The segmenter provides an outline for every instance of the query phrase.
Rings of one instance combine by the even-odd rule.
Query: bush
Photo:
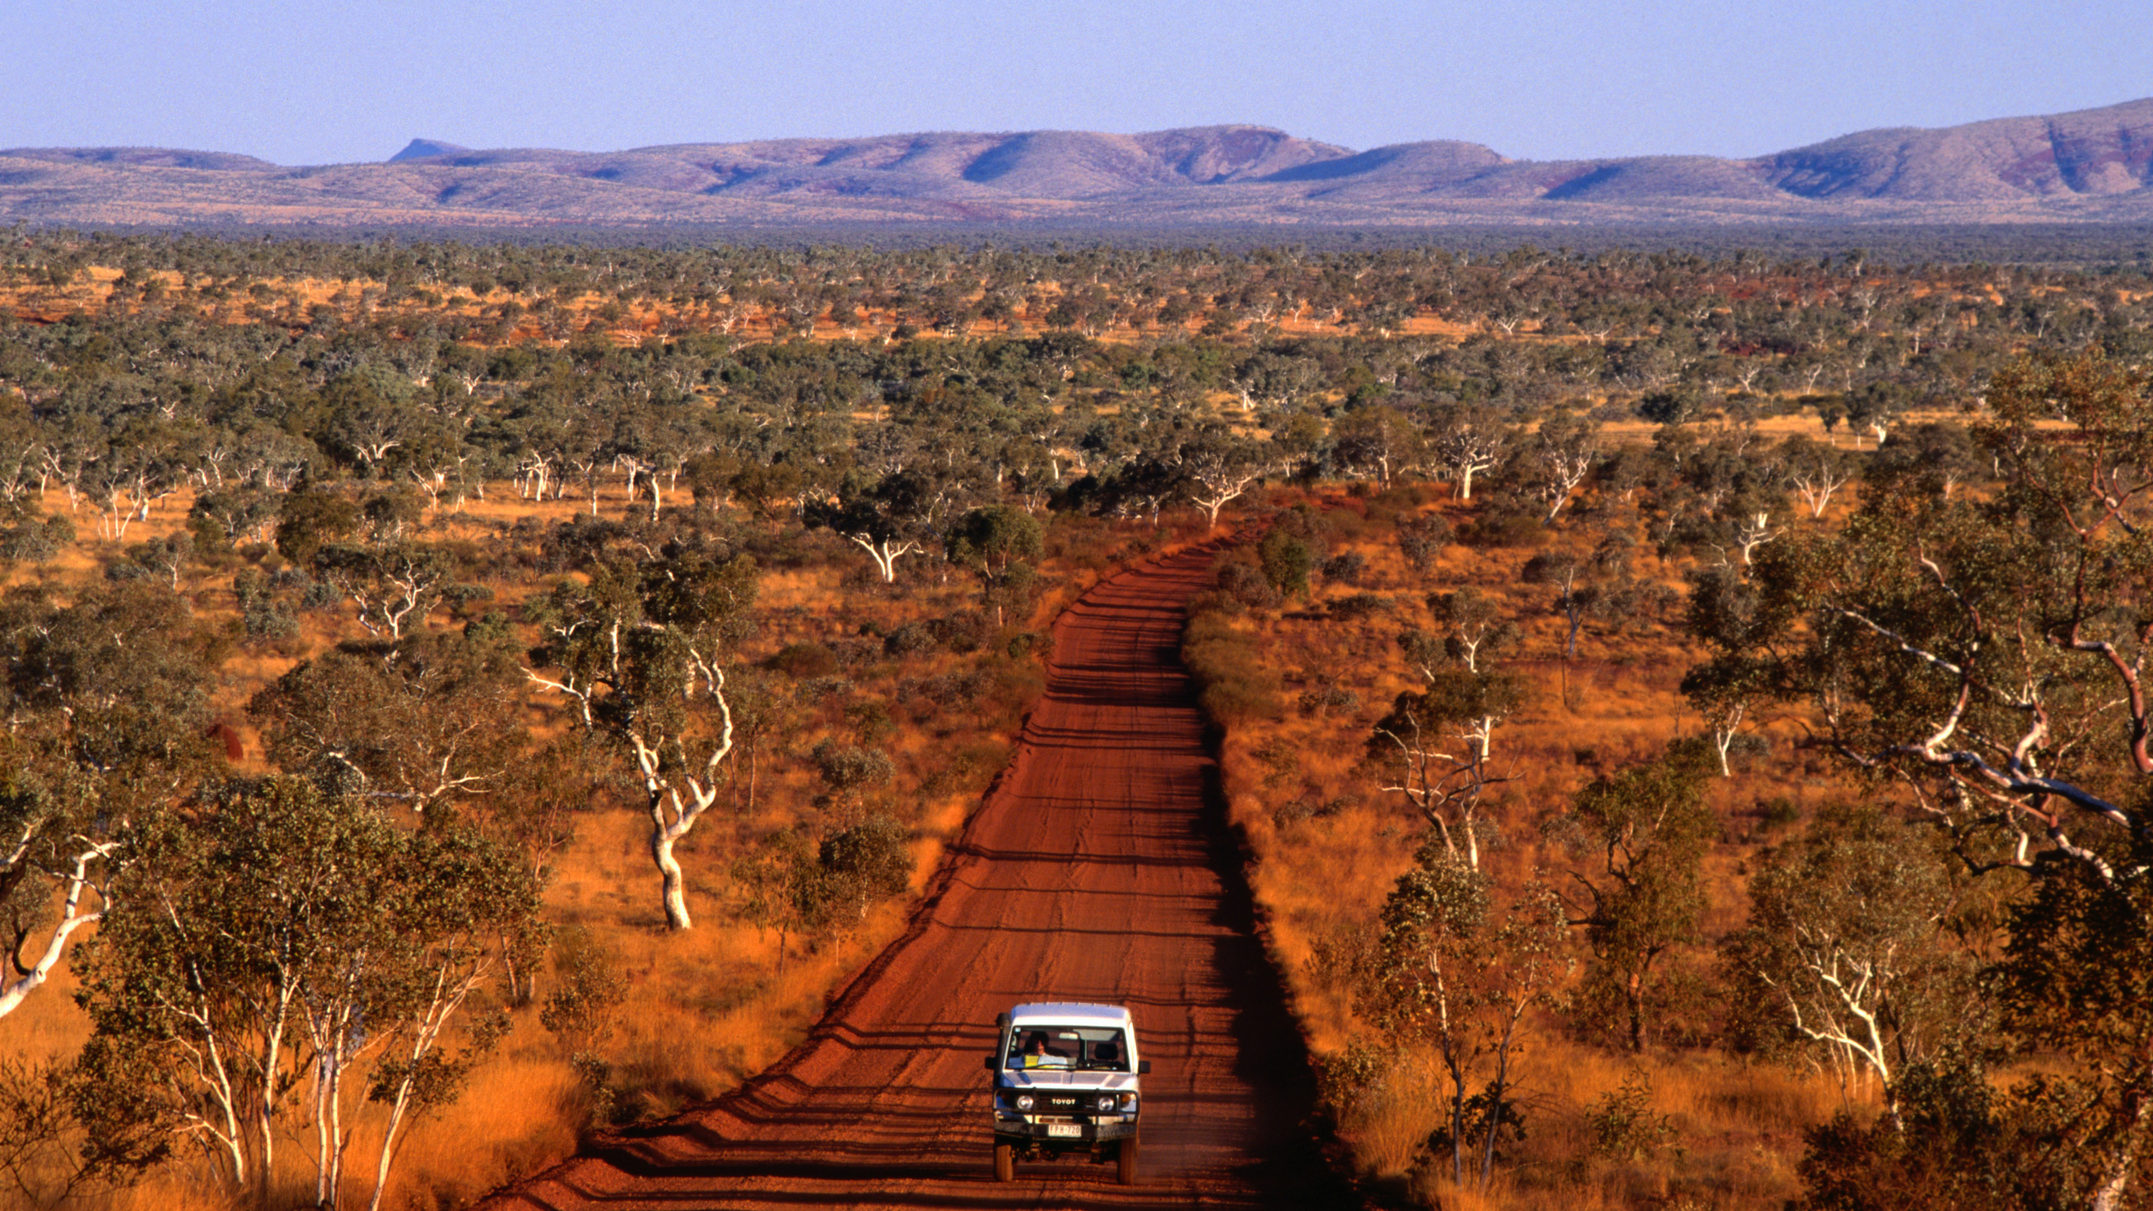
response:
[[[1962,1055],[1947,1055],[1941,1062],[1917,1061],[1904,1069],[1893,1090],[1901,1106],[1901,1122],[1895,1125],[1887,1114],[1865,1124],[1843,1109],[1832,1121],[1806,1132],[1807,1151],[1798,1168],[1808,1197],[1790,1206],[1816,1211],[1877,1211],[1907,1207],[1960,1211],[2001,1207],[2055,1209],[2087,1206],[2101,1178],[2093,1149],[2071,1144],[2081,1106],[2066,1082],[2027,1081],[1999,1097],[1979,1067]]]
[[[886,654],[896,657],[912,655],[932,650],[937,644],[937,639],[929,626],[920,622],[905,622],[884,635],[883,646]]]
[[[863,918],[874,899],[902,894],[908,888],[915,861],[906,843],[906,829],[887,814],[875,813],[852,826],[824,837],[818,849],[818,863],[826,877],[830,901],[854,905],[857,917]]]
[[[1424,516],[1403,518],[1396,525],[1396,540],[1409,571],[1424,578],[1431,570],[1435,560],[1454,537],[1454,529],[1447,519],[1438,514],[1429,514]]]
[[[1611,1159],[1634,1162],[1644,1160],[1668,1145],[1675,1133],[1669,1117],[1652,1109],[1652,1086],[1641,1069],[1626,1076],[1619,1088],[1601,1095],[1586,1113],[1586,1124],[1593,1154]]]
[[[766,660],[766,667],[798,680],[832,675],[838,671],[839,662],[835,653],[821,643],[801,642],[786,645]]]
[[[1341,1126],[1350,1128],[1364,1124],[1374,1118],[1388,1100],[1392,1057],[1365,1042],[1356,1042],[1339,1054],[1319,1059],[1317,1066],[1318,1095],[1323,1105]]]
[[[1220,615],[1201,615],[1191,621],[1184,634],[1183,658],[1199,688],[1200,705],[1208,716],[1219,723],[1278,717],[1282,688],[1277,673],[1256,663],[1257,657],[1244,638],[1234,633]]]
[[[1280,596],[1262,571],[1250,564],[1234,561],[1221,566],[1217,576],[1218,591],[1227,600],[1245,609],[1272,608],[1279,604]]]
[[[925,625],[936,641],[953,653],[963,655],[977,651],[992,637],[994,630],[992,622],[983,613],[975,611],[962,611],[928,621]]]
[[[1521,502],[1506,501],[1489,506],[1479,517],[1457,529],[1458,541],[1467,546],[1485,549],[1539,547],[1547,541],[1548,531],[1536,514]]]
[[[553,984],[540,1009],[540,1025],[561,1039],[574,1055],[590,1053],[611,1034],[612,1010],[625,998],[627,987],[610,952],[591,938],[587,930],[577,925],[561,929],[552,948]]]
[[[1310,588],[1310,575],[1316,564],[1314,553],[1306,542],[1283,529],[1272,529],[1261,542],[1258,551],[1263,577],[1277,594],[1307,596]]]
[[[1380,594],[1362,592],[1349,595],[1333,601],[1330,605],[1330,612],[1333,617],[1343,620],[1354,620],[1368,617],[1382,609],[1389,600]]]
[[[72,523],[64,517],[41,519],[30,517],[15,525],[0,529],[0,561],[43,563],[56,558],[76,537]]]
[[[1352,586],[1359,584],[1367,569],[1367,559],[1358,551],[1349,551],[1331,557],[1322,564],[1321,573],[1326,581]]]

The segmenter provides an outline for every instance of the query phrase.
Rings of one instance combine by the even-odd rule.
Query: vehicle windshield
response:
[[[1105,1028],[1023,1025],[1012,1028],[1006,1047],[1006,1068],[1013,1069],[1083,1070],[1129,1072],[1128,1053],[1122,1029]]]

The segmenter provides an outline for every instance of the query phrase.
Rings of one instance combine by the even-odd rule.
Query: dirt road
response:
[[[1227,839],[1191,686],[1176,655],[1186,600],[1201,586],[1212,552],[1200,548],[1139,567],[1100,584],[1057,621],[1054,666],[1017,758],[953,849],[910,929],[849,985],[800,1048],[716,1105],[614,1141],[509,1193],[496,1205],[521,1208],[1030,1207],[1306,1206],[1338,1203],[1339,1195],[1297,1126],[1310,1103],[1306,1063],[1257,940],[1237,854]],[[1042,998],[1128,1004],[1154,1071],[1147,1079],[1142,1172],[1136,1187],[1113,1185],[1113,1166],[1077,1161],[1019,1166],[1014,1184],[991,1180],[986,1056],[996,1014],[1014,1003]]]

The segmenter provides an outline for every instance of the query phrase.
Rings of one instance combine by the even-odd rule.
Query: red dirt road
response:
[[[1055,623],[1055,662],[1016,759],[951,851],[909,929],[847,987],[802,1045],[769,1070],[710,1107],[611,1140],[499,1197],[500,1208],[1057,1207],[1311,1206],[1343,1201],[1300,1125],[1310,1101],[1306,1061],[1256,937],[1238,852],[1227,837],[1200,717],[1177,653],[1186,600],[1202,586],[1214,551],[1200,547],[1129,570],[1090,591]],[[1045,998],[1128,1004],[1153,1071],[1146,1079],[1140,1182],[1115,1186],[1112,1167],[1081,1160],[1019,1165],[1013,1184],[992,1181],[986,1071],[995,1015],[1014,1003]]]

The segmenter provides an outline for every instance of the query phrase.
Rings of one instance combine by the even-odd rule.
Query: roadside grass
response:
[[[1251,877],[1301,1021],[1320,1063],[1377,1040],[1355,1015],[1349,992],[1324,976],[1322,953],[1368,930],[1396,878],[1409,867],[1425,827],[1400,795],[1386,795],[1362,757],[1371,726],[1414,681],[1395,643],[1405,626],[1432,627],[1426,594],[1470,585],[1498,602],[1521,636],[1507,667],[1527,683],[1525,703],[1495,734],[1483,864],[1506,886],[1539,877],[1560,884],[1571,858],[1543,838],[1541,827],[1591,776],[1652,755],[1700,725],[1679,695],[1679,679],[1693,658],[1680,633],[1679,603],[1646,616],[1588,626],[1576,659],[1562,658],[1566,622],[1551,610],[1552,589],[1519,582],[1528,551],[1450,546],[1425,579],[1411,574],[1390,537],[1393,516],[1439,510],[1461,521],[1471,508],[1421,486],[1379,495],[1272,495],[1269,507],[1316,509],[1330,554],[1358,553],[1366,563],[1353,584],[1316,583],[1310,598],[1252,610],[1222,608],[1199,615],[1189,655],[1201,681],[1245,687],[1273,678],[1276,692],[1224,698],[1222,759],[1232,812],[1258,860]],[[1432,1055],[1412,1045],[1396,1052],[1381,1074],[1382,1094],[1344,1116],[1340,1131],[1371,1188],[1430,1205],[1582,1211],[1643,1205],[1743,1208],[1778,1206],[1797,1193],[1802,1132],[1845,1104],[1838,1084],[1821,1074],[1753,1062],[1712,1047],[1659,1043],[1637,1057],[1598,1043],[1559,1012],[1537,1011],[1515,1075],[1526,1118],[1523,1138],[1502,1143],[1489,1189],[1448,1182],[1448,1146],[1431,1153],[1429,1135],[1445,1125],[1447,1077]],[[1746,921],[1745,863],[1782,826],[1759,803],[1782,798],[1799,814],[1835,789],[1797,760],[1755,761],[1707,790],[1724,834],[1705,859],[1709,906],[1700,936],[1671,965],[1707,975],[1717,939]],[[1596,1139],[1590,1116],[1602,1100],[1638,1078],[1649,1086],[1649,1114],[1664,1117],[1665,1132],[1647,1148],[1612,1155]],[[1676,573],[1645,552],[1634,567],[1640,578],[1676,588]],[[1709,1004],[1686,1026],[1710,1037]],[[1783,743],[1784,722],[1765,721],[1764,733]],[[1852,1091],[1855,1105],[1869,1105],[1875,1091]]]
[[[965,576],[939,573],[924,560],[901,565],[898,586],[881,586],[859,554],[827,534],[791,534],[786,562],[762,569],[756,631],[740,658],[758,665],[789,643],[825,650],[834,669],[821,690],[777,667],[755,673],[795,699],[793,719],[759,756],[752,803],[740,767],[727,794],[680,847],[696,927],[679,935],[665,932],[645,841],[648,821],[619,789],[604,786],[574,817],[574,837],[552,856],[544,917],[556,929],[580,929],[606,957],[624,995],[588,1046],[607,1068],[603,1091],[570,1064],[572,1045],[539,1023],[552,971],[524,972],[523,994],[513,1005],[492,994],[513,1025],[498,1049],[474,1070],[458,1099],[408,1130],[392,1178],[388,1206],[456,1206],[568,1155],[591,1130],[665,1116],[724,1093],[798,1044],[836,988],[901,930],[912,901],[993,776],[1006,762],[1024,713],[1043,685],[1044,637],[1055,611],[1125,561],[1201,533],[1186,518],[1164,527],[1077,519],[1051,527],[1040,598],[1032,614],[963,653],[945,644],[891,651],[884,639],[903,626],[976,615],[978,588]],[[914,864],[909,892],[827,930],[784,937],[741,919],[731,859],[774,833],[867,810],[887,811],[906,827]],[[547,526],[588,510],[587,498],[520,500],[512,485],[496,484],[455,512],[428,513],[421,539],[470,543],[487,559],[492,597],[479,608],[507,611],[551,582],[507,548],[509,527],[528,518]],[[260,737],[244,714],[250,696],[299,661],[362,632],[345,606],[299,613],[300,634],[285,641],[236,643],[212,690],[213,714],[239,737],[239,773],[267,773]],[[63,598],[93,582],[124,546],[183,530],[191,498],[183,492],[161,502],[118,543],[99,538],[87,504],[76,516],[78,540],[52,561],[15,568],[11,582],[45,584]],[[90,1031],[65,964],[6,1021],[5,1056],[26,1061],[68,1061]],[[88,1198],[118,1211],[222,1211],[232,1205],[228,1191],[185,1156],[127,1187],[97,1187]],[[896,776],[843,808],[827,804],[807,753],[824,738],[882,748]],[[231,571],[246,561],[235,554],[189,574],[186,595],[205,622],[237,628]],[[371,1188],[379,1111],[361,1108],[347,1162],[347,1199]],[[271,1202],[312,1203],[312,1174],[287,1164]],[[648,509],[610,484],[600,492],[600,513],[613,519]],[[536,697],[527,719],[541,737],[560,733],[558,706]],[[296,1108],[285,1147],[295,1156],[307,1145]],[[47,511],[67,510],[55,491]],[[460,625],[438,613],[433,626]]]

